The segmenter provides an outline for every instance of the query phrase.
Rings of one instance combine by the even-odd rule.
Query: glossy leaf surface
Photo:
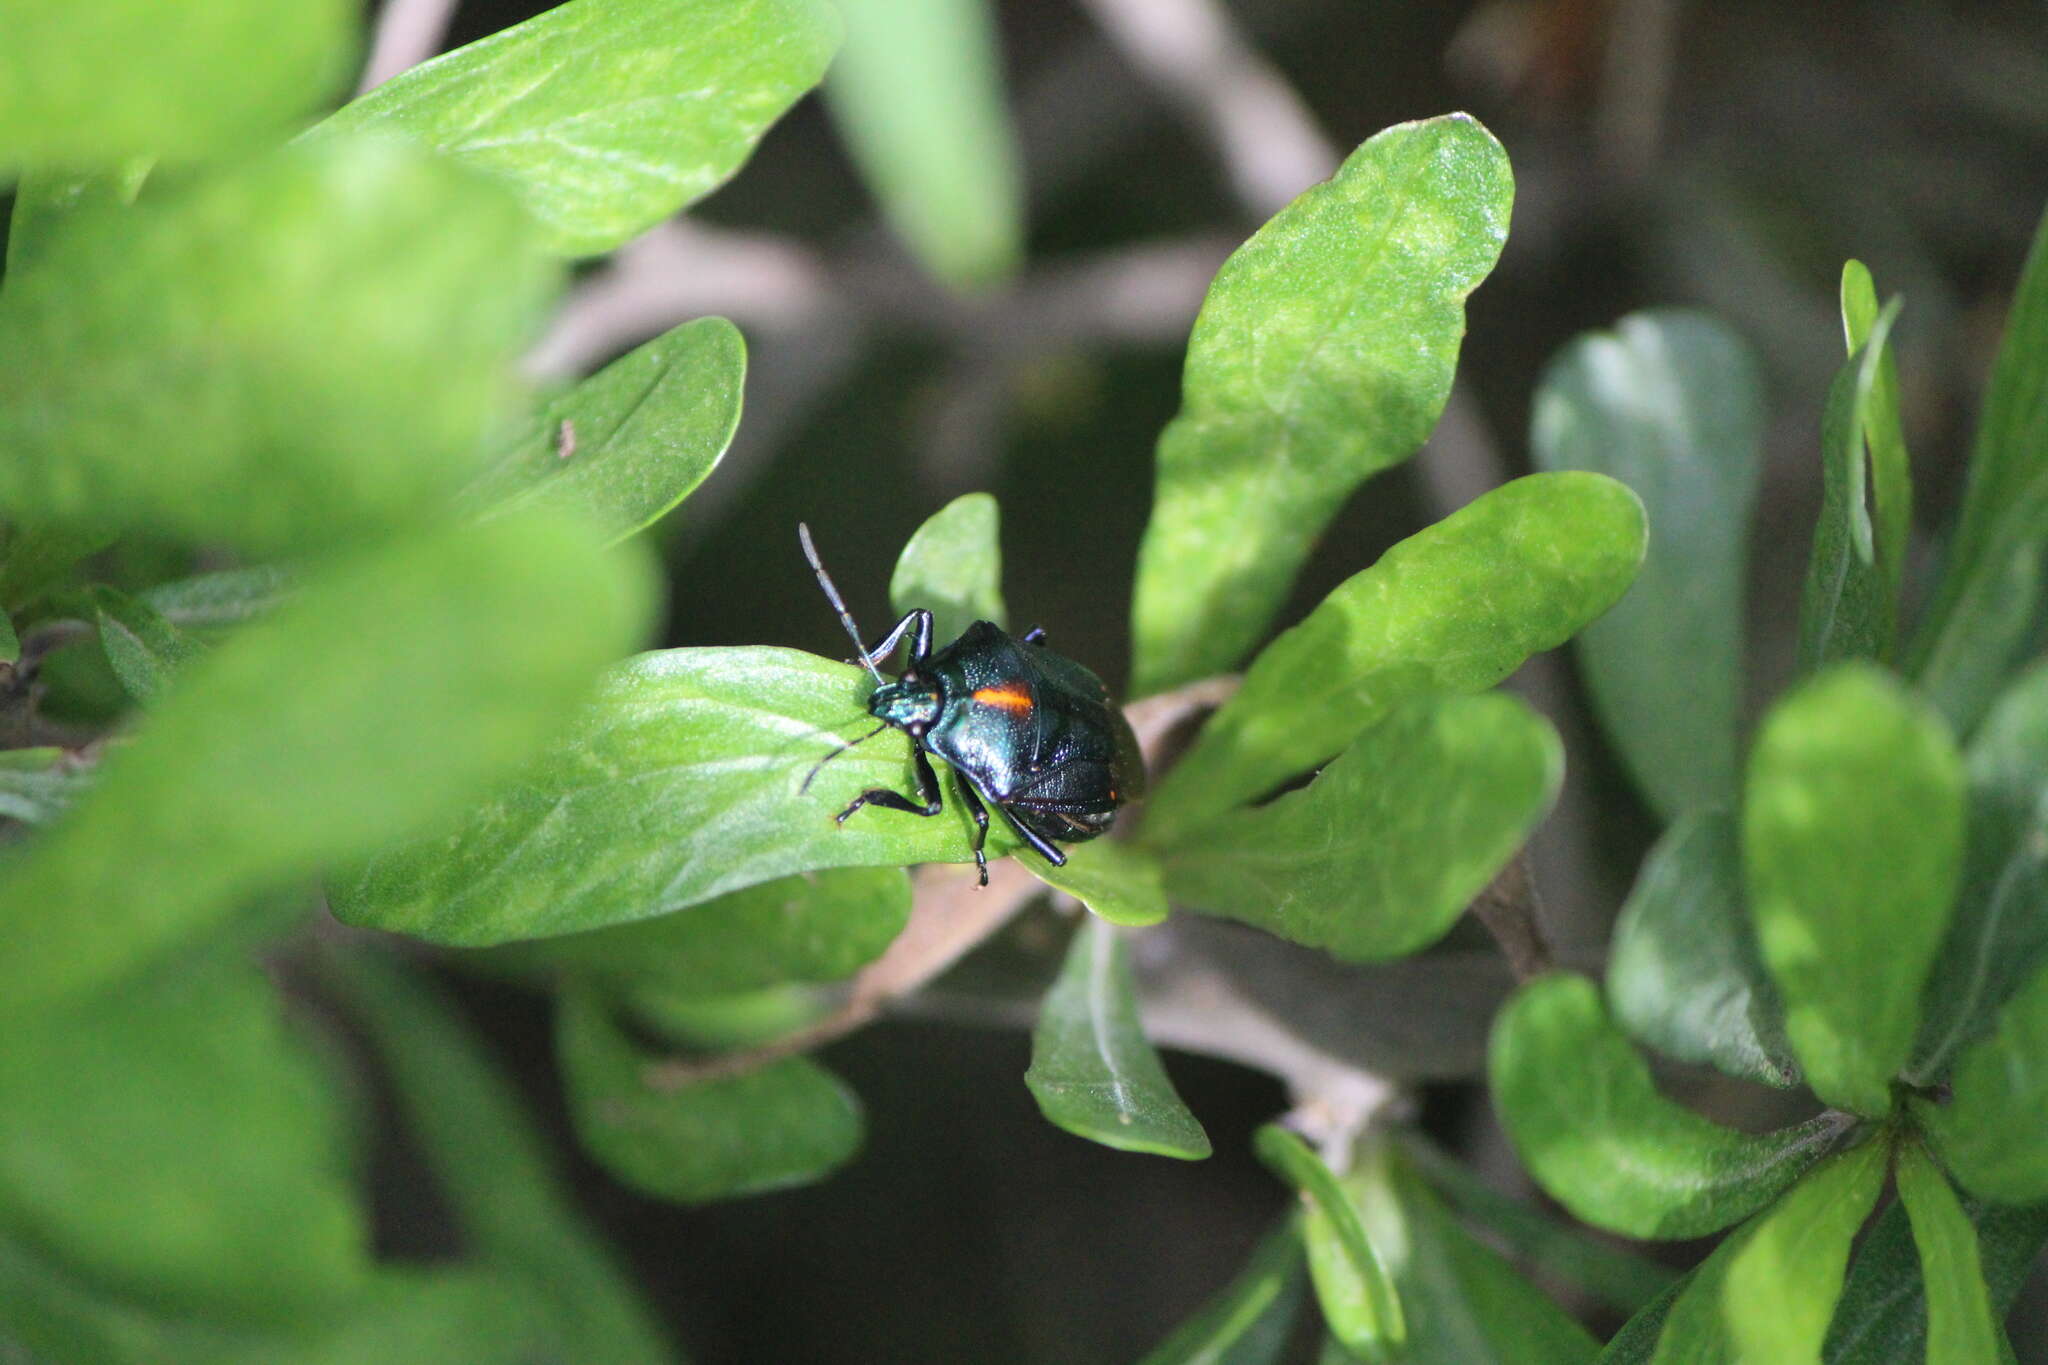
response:
[[[1530,446],[1539,468],[1592,470],[1615,477],[1642,498],[1651,533],[1641,571],[1623,599],[1576,638],[1587,681],[1607,730],[1640,788],[1667,820],[1688,809],[1734,799],[1748,530],[1758,476],[1764,412],[1762,378],[1755,355],[1742,339],[1711,316],[1676,309],[1629,314],[1612,331],[1582,335],[1548,365],[1535,396]]]
[[[318,127],[315,137],[362,130],[409,137],[508,185],[544,228],[554,250],[570,256],[607,252],[719,186],[737,170],[766,129],[819,80],[838,40],[837,17],[819,0],[575,0],[411,69],[351,103]]]
[[[1562,750],[1550,726],[1520,701],[1503,693],[1411,703],[1361,736],[1306,787],[1208,828],[1202,838],[1164,850],[1167,892],[1175,903],[1245,922],[1349,961],[1374,961],[1411,953],[1441,936],[1514,853],[1554,800],[1562,775]]]
[[[1153,855],[1142,847],[1106,839],[1099,840],[1064,846],[1067,863],[1058,868],[1033,855],[1022,855],[1025,866],[1042,881],[1079,901],[1098,917],[1112,924],[1139,928],[1162,922],[1170,913],[1161,867]]]
[[[1824,1359],[1828,1365],[1888,1365],[1925,1360],[1928,1337],[1928,1301],[1917,1250],[1904,1204],[1896,1201],[1877,1220],[1860,1245],[1828,1335]],[[2014,1208],[1966,1202],[1965,1213],[1971,1223],[1993,1315],[2002,1319],[2012,1305],[2048,1235],[2048,1207]]]
[[[890,581],[890,602],[899,616],[914,609],[929,609],[934,615],[933,642],[941,646],[957,638],[975,620],[986,620],[1000,627],[1007,627],[1007,612],[1001,589],[1000,515],[997,502],[987,494],[975,493],[956,498],[921,524],[900,555]]]
[[[1928,1321],[1927,1358],[1964,1365],[1997,1365],[2000,1329],[1993,1317],[1980,1259],[1977,1233],[1947,1179],[1917,1142],[1901,1146],[1896,1174],[1900,1197],[1907,1211],[1920,1258]]]
[[[2041,970],[1998,1012],[1995,1031],[1960,1052],[1952,1077],[1953,1101],[1943,1106],[1916,1099],[1913,1108],[1950,1172],[1974,1195],[2001,1203],[2026,1204],[2048,1198],[2048,1151],[2038,1137],[2048,1126],[2048,970]]]
[[[1463,301],[1492,269],[1505,239],[1513,186],[1506,154],[1484,127],[1464,114],[1392,126],[1355,149],[1332,179],[1300,195],[1233,254],[1212,283],[1189,344],[1181,411],[1159,440],[1156,500],[1140,554],[1134,611],[1134,694],[1142,696],[1232,668],[1265,632],[1316,537],[1347,496],[1368,476],[1411,455],[1433,426],[1447,397],[1464,328]]]
[[[1621,598],[1644,555],[1645,527],[1641,504],[1627,488],[1599,474],[1568,472],[1530,476],[1494,490],[1388,551],[1375,565],[1342,583],[1302,623],[1285,632],[1255,659],[1240,690],[1205,725],[1192,748],[1161,782],[1147,803],[1145,838],[1159,846],[1195,840],[1192,831],[1330,758],[1401,702],[1418,696],[1483,691],[1516,670],[1530,655],[1559,645]]]
[[[858,792],[875,787],[912,788],[907,737],[892,728],[840,756],[804,783],[818,761],[868,725],[865,702],[871,683],[859,669],[791,649],[746,647],[669,650],[640,655],[613,668],[559,739],[498,795],[435,834],[381,855],[332,889],[336,911],[344,920],[455,944],[480,945],[594,929],[669,913],[759,882],[822,868],[971,861],[970,818],[957,799],[936,819],[866,808],[840,826],[833,818]],[[999,857],[1017,845],[1000,821],[992,821],[988,853]]]
[[[97,0],[54,4],[36,0],[6,0],[0,11],[0,168],[40,164],[95,168],[138,153],[184,158],[247,148],[315,105],[344,77],[358,16],[348,0],[309,0],[280,6],[264,0],[213,0],[202,6],[167,6],[152,0]]]
[[[675,328],[636,349],[545,405],[533,429],[512,445],[460,495],[463,503],[493,516],[539,504],[580,512],[609,539],[620,540],[645,528],[671,510],[711,474],[728,447],[739,422],[746,365],[745,344],[738,330],[722,318],[704,318]]]
[[[791,1057],[740,1075],[660,1089],[648,1081],[645,1055],[610,1016],[603,1001],[589,991],[567,991],[558,1002],[557,1043],[571,1112],[581,1144],[613,1175],[643,1193],[684,1202],[700,1202],[785,1188],[815,1180],[852,1158],[860,1143],[863,1125],[858,1101],[840,1081],[806,1057]]]
[[[330,566],[290,604],[194,663],[134,741],[105,759],[96,789],[61,823],[0,861],[0,934],[10,946],[0,963],[0,1008],[18,1008],[118,977],[222,919],[238,902],[444,815],[533,749],[568,713],[602,662],[633,640],[644,620],[648,591],[639,561],[598,555],[580,527],[523,518],[414,540]],[[206,811],[206,839],[193,839],[193,811]]]
[[[1863,424],[1868,453],[1878,559],[1885,571],[1889,597],[1897,601],[1909,548],[1913,504],[1910,461],[1904,435],[1897,358],[1888,344],[1879,343],[1876,368],[1864,407]],[[1840,284],[1840,299],[1847,350],[1852,355],[1877,337],[1882,319],[1874,281],[1866,265],[1853,259],[1845,263]]]
[[[1496,1020],[1488,1071],[1499,1116],[1524,1163],[1542,1186],[1582,1220],[1641,1239],[1699,1237],[1735,1222],[1771,1201],[1823,1152],[1840,1127],[1826,1117],[1773,1133],[1751,1135],[1722,1127],[1664,1097],[1655,1087],[1645,1060],[1609,1020],[1595,984],[1578,975],[1559,973],[1532,980],[1513,997]]]
[[[1305,1210],[1303,1232],[1311,1275],[1328,1327],[1345,1348],[1367,1360],[1386,1360],[1396,1353],[1407,1336],[1401,1301],[1350,1191],[1297,1135],[1270,1123],[1255,1133],[1255,1153],[1274,1173],[1299,1191]]]
[[[1892,651],[1897,606],[1892,591],[1898,573],[1882,561],[1880,541],[1869,511],[1866,430],[1886,344],[1899,305],[1896,299],[1874,323],[1867,341],[1848,359],[1831,386],[1822,423],[1823,504],[1813,539],[1801,607],[1799,660],[1808,671],[1840,660],[1856,658],[1888,659]]]
[[[352,142],[288,150],[81,224],[37,256],[0,299],[0,466],[0,502],[29,522],[89,530],[111,527],[292,553],[424,519],[475,466],[477,445],[512,391],[512,367],[557,279],[524,213],[496,188],[399,146]]]
[[[1069,1132],[1113,1148],[1195,1160],[1211,1155],[1207,1134],[1175,1092],[1158,1055],[1144,1034],[1125,946],[1113,926],[1090,919],[1076,932],[1057,982],[1045,998],[1033,1036],[1032,1061],[1025,1080],[1046,1119]]]
[[[1711,1065],[1729,1075],[1782,1087],[1798,1083],[1799,1075],[1784,1034],[1782,1007],[1761,960],[1744,902],[1739,827],[1726,811],[1701,809],[1674,824],[1646,860],[1614,928],[1606,978],[1607,1000],[1617,1023],[1640,1042],[1678,1060]]]
[[[1889,1111],[1891,1080],[1907,1061],[1917,1033],[1921,993],[1951,913],[1963,851],[1963,768],[1941,720],[1881,672],[1866,665],[1848,665],[1818,676],[1780,701],[1764,722],[1750,759],[1743,832],[1750,905],[1763,957],[1785,1003],[1787,1034],[1810,1087],[1825,1101],[1868,1116]]]
[[[126,157],[110,168],[93,171],[30,169],[16,182],[5,247],[5,272],[11,275],[26,268],[31,258],[59,236],[75,215],[118,209],[132,203],[155,164],[154,156]]]

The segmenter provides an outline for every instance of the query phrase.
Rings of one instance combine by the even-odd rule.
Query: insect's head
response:
[[[938,719],[941,708],[941,693],[937,682],[914,673],[907,673],[897,681],[884,683],[875,688],[867,701],[871,716],[917,736]]]

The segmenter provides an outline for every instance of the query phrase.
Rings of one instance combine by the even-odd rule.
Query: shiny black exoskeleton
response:
[[[1118,808],[1144,795],[1144,767],[1131,728],[1094,673],[1049,648],[1040,629],[1015,638],[987,621],[976,621],[951,644],[932,650],[932,613],[913,609],[871,647],[866,646],[811,543],[807,528],[799,528],[807,559],[878,684],[868,701],[868,711],[885,726],[900,729],[912,738],[918,800],[889,789],[866,790],[835,818],[842,823],[865,804],[932,817],[945,808],[929,755],[938,755],[952,767],[957,791],[977,826],[974,850],[982,884],[986,885],[987,806],[993,806],[1031,847],[1056,867],[1067,860],[1055,843],[1089,840],[1110,829]],[[905,670],[891,683],[876,665],[908,638]]]

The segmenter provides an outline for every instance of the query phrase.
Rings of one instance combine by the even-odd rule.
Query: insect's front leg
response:
[[[978,871],[979,885],[985,888],[988,884],[987,860],[984,851],[989,829],[989,818],[985,807],[972,785],[956,770],[954,775],[957,792],[976,824],[977,830],[973,845],[973,852]]]
[[[927,756],[921,747],[913,747],[912,754],[922,805],[895,791],[888,789],[871,789],[860,794],[835,818],[840,825],[863,806],[872,805],[925,817],[937,816],[944,808],[937,779]]]
[[[933,621],[932,613],[924,609],[915,609],[907,613],[867,651],[870,658],[878,663],[892,653],[907,632],[912,634],[908,664],[914,667],[924,662],[931,652]]]

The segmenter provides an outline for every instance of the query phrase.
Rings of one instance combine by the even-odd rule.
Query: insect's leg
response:
[[[957,792],[976,824],[977,830],[973,846],[973,851],[978,871],[980,885],[985,887],[988,883],[987,861],[984,850],[989,828],[989,820],[985,806],[969,782],[956,771],[954,777]]]
[[[871,789],[860,794],[835,819],[841,824],[863,806],[872,805],[926,817],[937,816],[944,808],[936,776],[922,748],[913,748],[912,755],[918,781],[918,793],[924,804],[918,804],[900,793],[887,789]]]
[[[996,808],[1025,841],[1042,857],[1053,866],[1065,866],[1067,859],[1066,854],[1050,841],[1029,827],[1008,807],[998,803]]]
[[[867,651],[870,658],[879,662],[893,652],[906,633],[913,632],[909,660],[912,665],[922,662],[931,652],[932,615],[928,610],[918,609],[907,613]]]
[[[1023,635],[1022,642],[1029,644],[1044,644],[1048,636],[1042,627],[1034,626]]]

